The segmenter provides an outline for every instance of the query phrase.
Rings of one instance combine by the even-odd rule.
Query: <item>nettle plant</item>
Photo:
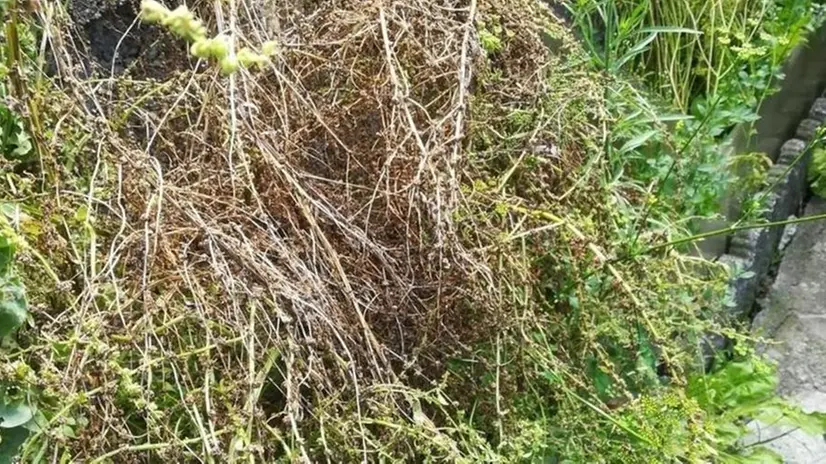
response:
[[[144,0],[141,5],[141,17],[144,22],[158,24],[166,27],[174,34],[191,43],[190,52],[193,56],[203,59],[213,59],[217,61],[223,74],[228,75],[235,73],[241,68],[256,68],[260,69],[267,65],[278,52],[278,44],[274,41],[268,41],[262,44],[260,53],[246,47],[236,50],[231,37],[225,34],[219,34],[213,37],[208,37],[206,28],[200,20],[183,4],[172,10],[154,0]]]

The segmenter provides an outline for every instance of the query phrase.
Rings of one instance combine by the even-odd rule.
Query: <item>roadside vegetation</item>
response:
[[[719,214],[721,196],[733,181],[763,188],[768,160],[764,153],[738,158],[738,178],[718,147],[737,124],[753,122],[761,103],[780,84],[782,60],[822,22],[823,9],[812,1],[704,0],[652,2],[582,0],[548,5],[530,0],[474,0],[451,6],[434,0],[175,3],[127,3],[124,33],[142,36],[144,52],[128,63],[96,56],[71,4],[3,2],[2,177],[0,184],[0,462],[377,462],[756,463],[781,462],[766,448],[742,445],[747,419],[790,423],[812,433],[826,433],[826,416],[804,413],[776,396],[773,366],[757,355],[746,325],[728,316],[727,282],[734,270],[691,254],[697,220]]]

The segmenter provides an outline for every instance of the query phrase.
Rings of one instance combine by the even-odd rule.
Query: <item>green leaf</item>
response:
[[[747,431],[745,427],[734,421],[727,422],[717,422],[715,425],[715,437],[719,444],[726,446],[734,445],[737,441],[741,439]]]
[[[4,282],[2,286],[0,296],[0,337],[7,336],[25,323],[28,314],[25,296],[22,287],[13,280]]]
[[[648,27],[640,29],[638,33],[644,33],[648,32],[657,33],[682,33],[696,35],[703,35],[702,31],[695,29],[681,27],[669,26],[660,26],[656,27]]]
[[[644,52],[657,36],[657,32],[652,32],[652,33],[633,47],[626,53],[615,63],[614,67],[616,70],[620,69],[623,65],[636,56]]]
[[[0,212],[6,216],[9,220],[13,220],[14,218],[18,217],[19,213],[19,206],[14,203],[0,203]]]
[[[788,418],[790,423],[798,427],[805,432],[812,435],[823,435],[826,431],[826,413],[820,412],[816,412],[806,413],[794,407],[795,412],[788,412]]]
[[[764,423],[780,425],[786,425],[798,428],[804,432],[813,435],[823,435],[826,431],[826,413],[818,412],[813,412],[809,413],[805,412],[798,406],[790,403],[778,397],[770,401],[757,406],[753,417]]]
[[[783,464],[784,462],[783,457],[767,447],[754,447],[749,454],[738,456],[737,461],[722,461],[725,462],[729,462],[733,464]]]
[[[694,377],[689,383],[689,395],[697,400],[703,408],[710,411],[725,410],[731,411],[736,409],[738,413],[748,413],[757,411],[766,402],[774,398],[777,381],[773,368],[764,361],[757,359],[729,363],[722,369],[710,375]]]
[[[31,152],[32,148],[31,138],[24,132],[22,131],[17,135],[15,143],[16,147],[12,152],[12,156],[19,158],[23,158]]]
[[[648,117],[642,118],[637,122],[640,124],[648,124],[656,122],[660,123],[667,122],[685,121],[695,119],[694,116],[677,113],[669,113],[667,114],[658,114],[652,117]]]
[[[43,430],[47,427],[49,422],[44,415],[40,410],[36,410],[32,419],[23,426],[23,427],[32,432],[39,432]]]
[[[654,350],[654,347],[651,342],[649,336],[642,327],[638,326],[637,329],[637,334],[638,354],[639,358],[644,364],[646,366],[653,371],[656,371],[657,357]]]
[[[21,426],[16,428],[8,429],[0,429],[0,464],[9,464],[13,462],[18,453],[20,448],[28,437],[29,431]]]
[[[648,142],[653,136],[657,135],[661,131],[657,130],[651,130],[636,136],[625,143],[620,150],[620,153],[627,153],[632,151],[638,148]]]
[[[60,434],[64,437],[71,438],[77,438],[74,430],[71,426],[67,424],[64,424],[59,427],[58,432]]]
[[[0,277],[5,276],[9,271],[14,257],[15,247],[11,240],[0,232]]]
[[[34,414],[33,410],[28,406],[22,402],[17,402],[9,404],[0,404],[0,428],[8,429],[22,426],[31,420]]]
[[[593,382],[594,387],[601,399],[605,399],[610,395],[613,382],[610,376],[600,368],[595,357],[590,357],[588,361],[588,372]]]

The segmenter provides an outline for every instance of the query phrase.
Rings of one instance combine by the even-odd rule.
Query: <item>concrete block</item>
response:
[[[812,140],[818,128],[822,127],[823,123],[815,119],[807,118],[802,121],[798,126],[795,136],[795,138],[808,142]]]
[[[809,112],[809,117],[812,119],[823,122],[826,118],[826,98],[817,98],[813,104]]]

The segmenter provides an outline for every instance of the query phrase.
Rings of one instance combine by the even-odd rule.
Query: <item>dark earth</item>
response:
[[[77,28],[82,31],[88,54],[93,59],[87,64],[89,73],[121,75],[128,71],[136,78],[153,77],[158,78],[167,75],[169,70],[187,61],[186,44],[155,26],[144,25],[137,19],[140,6],[138,0],[74,0],[70,6],[70,15]]]

